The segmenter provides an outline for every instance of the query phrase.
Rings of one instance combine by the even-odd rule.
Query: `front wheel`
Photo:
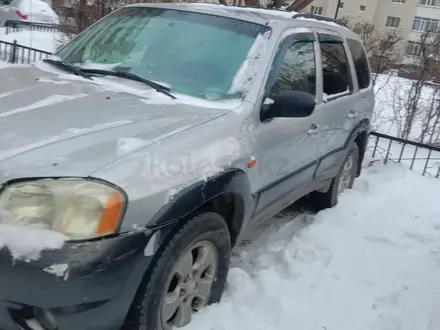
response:
[[[338,196],[348,189],[352,189],[355,180],[360,158],[358,145],[354,143],[345,159],[343,164],[337,176],[333,179],[329,189],[326,193],[317,192],[313,192],[311,195],[312,202],[315,207],[319,209],[324,209],[333,207],[337,204],[338,200]]]
[[[133,303],[123,330],[169,330],[182,327],[191,322],[192,314],[211,304],[219,301],[224,289],[228,272],[231,249],[228,227],[220,215],[213,213],[206,213],[194,217],[183,224],[174,233],[167,244],[162,250],[149,276],[145,278]]]

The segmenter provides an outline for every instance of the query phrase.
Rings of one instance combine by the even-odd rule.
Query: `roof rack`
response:
[[[348,28],[347,24],[341,20],[334,19],[319,15],[315,14],[303,13],[298,13],[300,14],[295,14],[292,18],[296,19],[297,18],[315,19],[315,20],[327,22],[331,22],[346,28]]]

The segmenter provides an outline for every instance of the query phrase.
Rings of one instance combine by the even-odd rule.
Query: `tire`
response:
[[[218,302],[221,298],[226,282],[229,266],[231,251],[230,237],[228,228],[223,218],[215,213],[205,213],[196,216],[184,222],[173,233],[164,247],[157,253],[160,253],[150,271],[145,277],[132,304],[131,308],[127,316],[123,330],[171,330],[171,325],[175,327],[184,326],[187,320],[184,311],[191,313],[190,301],[194,302],[192,307],[198,310],[207,305]],[[194,295],[208,292],[207,286],[211,287],[210,294],[205,294],[206,300]],[[179,301],[180,305],[174,314],[171,312],[175,306],[171,301]],[[201,260],[213,260],[209,267],[203,269],[208,263],[201,262]],[[167,304],[165,299],[166,291],[171,298]],[[191,279],[193,270],[199,266],[198,271]],[[163,319],[172,320],[164,323]],[[175,315],[168,318],[169,314]]]
[[[313,192],[311,195],[311,199],[313,206],[319,210],[322,210],[327,208],[331,208],[337,205],[338,201],[338,195],[344,192],[340,190],[341,179],[343,180],[345,185],[345,189],[352,189],[357,173],[357,169],[359,165],[360,156],[359,149],[358,145],[354,142],[351,147],[337,176],[333,179],[328,191],[324,193],[318,192]],[[348,162],[352,159],[350,176],[347,180],[344,180],[344,175],[344,169]]]

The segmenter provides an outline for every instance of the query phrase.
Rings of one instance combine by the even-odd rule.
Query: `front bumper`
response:
[[[43,251],[39,260],[30,262],[14,261],[6,248],[0,249],[0,330],[42,329],[41,311],[49,312],[56,324],[58,330],[119,330],[123,323],[128,310],[151,259],[143,254],[152,232],[138,232],[85,243],[67,243],[61,250]],[[47,272],[47,268],[54,265],[67,265],[68,269],[65,274]]]

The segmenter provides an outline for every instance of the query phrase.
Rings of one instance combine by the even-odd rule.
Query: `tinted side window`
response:
[[[338,36],[323,34],[318,34],[320,47],[323,73],[323,92],[328,96],[350,91],[352,90],[350,73],[350,69],[346,52],[345,51],[342,39],[337,37]]]
[[[288,37],[281,45],[273,63],[273,68],[269,78],[267,87],[271,92],[275,94],[281,91],[290,90],[303,91],[315,96],[316,92],[316,65],[313,39],[313,35],[308,36],[307,34]]]
[[[360,42],[356,40],[351,39],[347,39],[347,43],[351,52],[356,71],[359,88],[363,89],[368,87],[370,83],[370,72],[369,70],[367,56]]]

